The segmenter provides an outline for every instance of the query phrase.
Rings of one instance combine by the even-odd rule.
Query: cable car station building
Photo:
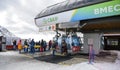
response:
[[[82,32],[84,36],[84,43],[83,47],[84,47],[81,53],[88,53],[89,48],[88,43],[89,45],[89,41],[92,41],[93,46],[95,50],[95,54],[97,54],[101,51],[99,50],[120,50],[120,0],[66,0],[66,1],[59,3],[56,4],[48,7],[41,11],[35,18],[35,23],[39,28],[49,26],[55,26],[57,30],[67,31],[71,31],[71,30],[75,32]]]

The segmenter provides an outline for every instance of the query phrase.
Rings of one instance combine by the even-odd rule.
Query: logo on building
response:
[[[58,19],[58,17],[52,17],[48,18],[44,18],[43,20],[44,25],[45,24],[57,21]]]
[[[97,14],[95,15],[100,14],[107,13],[116,12],[120,12],[120,4],[115,4],[117,5],[112,5],[108,6],[101,8],[103,7],[95,9],[94,10],[94,14]]]

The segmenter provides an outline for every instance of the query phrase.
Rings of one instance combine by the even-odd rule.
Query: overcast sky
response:
[[[35,25],[34,20],[35,16],[42,10],[48,6],[53,5],[53,4],[58,3],[66,0],[0,0],[0,25],[6,28],[11,32],[15,34],[15,35],[20,37],[22,38],[35,37],[41,35],[38,33],[38,29]]]

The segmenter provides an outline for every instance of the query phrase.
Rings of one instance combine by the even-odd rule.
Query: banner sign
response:
[[[40,18],[36,19],[35,18],[36,24],[38,27],[54,24],[67,22],[71,22],[83,20],[88,19],[98,18],[112,16],[116,15],[120,15],[120,1],[118,0],[112,0],[114,1],[110,1],[102,3],[92,5],[76,9],[64,12],[63,12],[56,14]]]
[[[56,30],[56,26],[54,25],[51,25],[47,26],[39,27],[39,32],[46,31],[51,31]]]
[[[97,18],[111,16],[116,15],[120,15],[120,0],[113,0],[115,1],[111,1],[107,2],[94,5],[90,6],[77,9],[75,11],[72,17],[71,21],[75,21],[87,19]]]
[[[39,27],[43,26],[47,26],[53,24],[64,22],[69,22],[71,18],[73,10],[71,11],[65,12],[56,14],[49,16],[44,17],[36,19],[35,21],[37,26]]]

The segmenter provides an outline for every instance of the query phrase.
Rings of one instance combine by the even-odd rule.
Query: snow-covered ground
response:
[[[120,70],[120,51],[110,51],[116,53],[118,54],[116,55],[118,55],[116,60],[114,61],[116,62],[96,62],[92,64],[87,63],[89,62],[84,62],[76,64],[73,64],[69,66],[62,66],[58,67],[55,65],[53,65],[57,67],[54,69],[50,68],[49,70]]]
[[[120,52],[117,52],[119,56],[118,57],[115,62],[95,62],[97,63],[90,64],[87,62],[80,63],[76,64],[68,65],[64,65],[54,64],[42,61],[35,60],[35,59],[23,61],[18,62],[14,62],[3,66],[0,64],[0,70],[120,70]],[[0,55],[3,55],[8,56],[6,54],[10,55],[9,56],[13,55],[17,55],[17,53],[15,54],[14,52],[8,53],[10,52],[5,52],[7,53],[1,54]],[[23,56],[19,54],[18,54],[18,56]]]
[[[13,63],[8,66],[7,66],[4,68],[0,67],[1,69],[0,70],[120,70],[120,61],[119,61],[116,63],[95,63],[91,65],[92,64],[88,64],[88,62],[84,62],[82,63],[76,64],[69,66],[62,65],[54,64],[43,62],[31,61],[33,62],[27,61],[24,62],[14,63]],[[11,68],[13,69],[10,69]]]

